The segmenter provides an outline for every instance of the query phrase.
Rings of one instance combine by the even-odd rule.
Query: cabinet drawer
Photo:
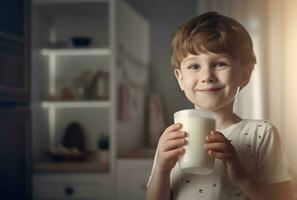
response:
[[[145,199],[145,193],[146,189],[145,187],[148,181],[151,171],[151,169],[153,161],[152,159],[144,159],[140,160],[137,159],[133,160],[120,160],[118,163],[118,189],[117,196],[118,200],[136,200]]]
[[[147,183],[150,172],[150,170],[144,171],[146,170],[141,171],[140,170],[136,171],[129,171],[128,174],[128,185],[129,185],[127,189],[128,190],[127,194],[129,195],[127,199],[135,200],[140,199],[145,199],[145,195],[146,189],[145,187]]]
[[[89,200],[106,200],[110,199],[109,180],[104,180],[100,179],[94,180],[85,180],[61,179],[56,179],[49,176],[48,177],[42,176],[44,177],[40,177],[34,178],[33,187],[34,200],[49,200],[53,199],[58,200],[62,199]]]
[[[43,199],[64,198],[65,198],[69,197],[77,199],[84,198],[95,198],[93,199],[100,197],[100,191],[98,187],[98,184],[94,183],[83,184],[79,183],[71,183],[67,184],[67,183],[62,184],[58,184],[53,182],[54,183],[48,183],[40,185],[40,184],[36,185],[35,189],[36,193],[35,193],[37,198]]]

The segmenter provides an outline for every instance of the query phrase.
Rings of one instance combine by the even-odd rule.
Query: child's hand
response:
[[[166,128],[159,140],[158,147],[158,154],[157,158],[156,165],[159,169],[164,170],[168,172],[172,171],[171,170],[175,165],[178,159],[178,156],[184,152],[184,148],[183,147],[186,143],[186,138],[185,140],[186,135],[185,132],[181,131],[180,130],[182,126],[181,124],[173,124]]]
[[[235,149],[233,146],[225,136],[221,133],[217,131],[212,131],[206,138],[206,142],[204,146],[205,149],[208,150],[209,155],[214,156],[214,157],[223,161],[225,165],[226,169],[226,173],[228,177],[233,183],[238,184],[245,179],[248,175],[246,171],[243,168],[241,164]]]

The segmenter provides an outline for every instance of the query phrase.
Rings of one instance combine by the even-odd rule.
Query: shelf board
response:
[[[110,55],[110,49],[108,48],[74,48],[56,49],[52,49],[48,48],[50,49],[43,49],[41,50],[41,54],[47,56],[51,55],[64,56],[70,56],[87,55],[97,55],[106,56]]]
[[[36,4],[55,4],[72,3],[107,3],[110,1],[108,0],[33,0],[33,3]]]
[[[108,164],[104,164],[97,161],[89,162],[55,162],[45,161],[41,161],[33,164],[33,168],[34,172],[46,172],[44,173],[53,172],[94,172],[107,173],[109,172],[109,168]]]
[[[47,108],[51,107],[66,108],[103,108],[109,108],[111,104],[110,105],[110,101],[43,101],[41,104],[42,107]]]

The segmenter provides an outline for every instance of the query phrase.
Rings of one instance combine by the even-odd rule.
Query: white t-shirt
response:
[[[223,130],[219,130],[231,143],[235,148],[242,165],[249,173],[252,176],[261,181],[268,183],[275,183],[292,180],[287,159],[281,141],[278,131],[270,122],[262,120],[253,120],[246,119],[234,124]],[[225,167],[221,160],[216,159],[213,173],[206,175],[198,175],[188,174],[180,170],[178,162],[172,170],[170,176],[170,181],[173,200],[189,200],[193,199],[210,200],[216,200],[249,199],[246,195],[240,191],[240,189],[229,181],[224,172]],[[154,170],[156,158],[156,153],[151,176],[147,185],[149,185]]]

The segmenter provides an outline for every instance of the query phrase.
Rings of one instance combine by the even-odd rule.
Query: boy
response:
[[[214,112],[216,116],[216,131],[212,131],[206,138],[204,147],[210,156],[214,156],[216,159],[213,173],[208,175],[195,175],[182,172],[177,164],[178,156],[184,152],[183,147],[186,143],[187,133],[180,131],[182,124],[174,124],[169,126],[160,137],[156,153],[151,177],[147,186],[147,200],[167,200],[171,199],[184,200],[196,199],[209,200],[215,200],[222,199],[226,200],[237,199],[268,200],[277,199],[292,200],[291,178],[288,163],[285,156],[277,129],[269,121],[259,120],[242,119],[233,112],[233,105],[236,94],[248,83],[254,66],[256,62],[251,38],[243,26],[234,20],[214,12],[210,12],[194,18],[182,25],[174,35],[171,45],[172,51],[171,60],[175,75],[181,89],[196,108]]]

